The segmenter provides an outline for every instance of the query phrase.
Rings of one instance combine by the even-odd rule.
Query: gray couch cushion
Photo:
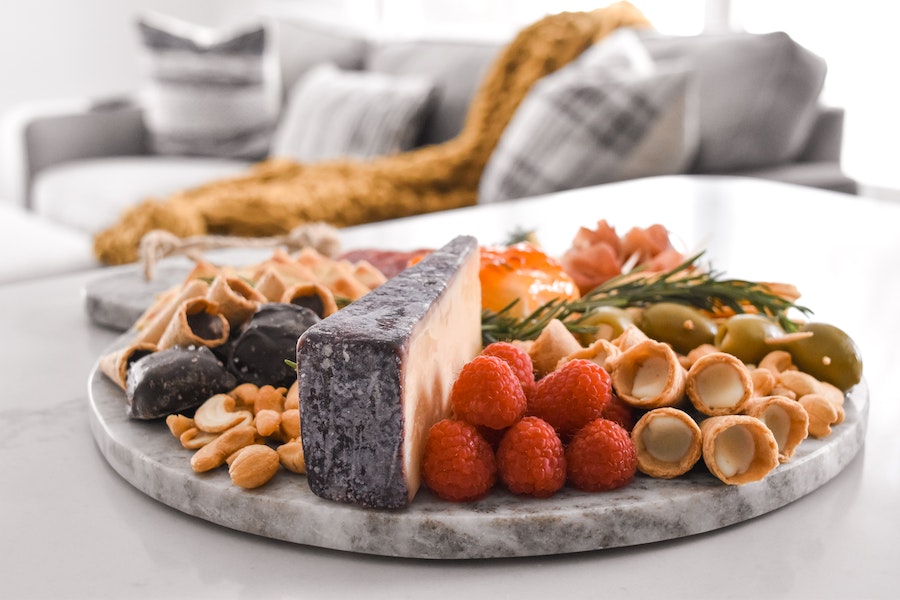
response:
[[[60,164],[41,171],[35,179],[33,190],[34,211],[47,219],[93,235],[115,223],[125,209],[151,197],[162,198],[179,191],[204,184],[215,179],[242,174],[251,163],[237,160],[189,157],[139,156],[89,159]]]
[[[365,65],[367,70],[400,75],[416,75],[428,78],[435,83],[436,91],[435,102],[425,123],[419,143],[423,145],[440,143],[455,137],[462,129],[470,103],[480,85],[482,79],[501,47],[501,43],[428,40],[407,40],[378,43],[372,48]]]
[[[365,37],[350,30],[300,19],[280,18],[272,24],[280,67],[282,88],[286,96],[303,75],[313,67],[323,63],[331,63],[345,70],[360,70],[363,66],[369,43]]]
[[[667,36],[647,31],[642,38],[654,59],[673,58],[686,59],[692,66],[698,86],[700,126],[700,145],[693,172],[721,172],[764,167],[791,161],[801,153],[813,126],[817,111],[817,102],[826,76],[826,65],[822,59],[797,44],[785,33],[754,34],[742,33],[689,36]]]

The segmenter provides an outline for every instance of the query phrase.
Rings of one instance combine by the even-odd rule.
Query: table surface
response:
[[[89,279],[109,273],[97,271],[0,286],[0,362],[5,393],[0,402],[0,549],[0,596],[7,598],[173,598],[316,597],[418,598],[583,596],[697,598],[894,598],[900,582],[894,551],[900,536],[900,436],[900,404],[893,377],[898,357],[887,347],[900,338],[900,312],[894,308],[900,292],[900,204],[750,179],[715,177],[662,177],[627,182],[490,206],[422,216],[341,231],[345,247],[411,248],[437,245],[459,233],[475,234],[483,244],[502,242],[514,228],[534,229],[547,250],[559,255],[579,228],[605,218],[623,234],[629,227],[664,223],[688,250],[705,249],[714,267],[734,277],[795,283],[817,319],[843,327],[861,346],[871,398],[866,446],[844,471],[821,488],[783,508],[737,525],[687,538],[627,548],[523,559],[440,561],[383,558],[289,544],[230,530],[169,508],[138,491],[113,471],[96,447],[88,425],[87,379],[94,362],[119,334],[91,325],[85,314],[81,289]]]

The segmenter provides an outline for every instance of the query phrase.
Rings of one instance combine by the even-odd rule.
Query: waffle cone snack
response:
[[[628,348],[615,360],[611,374],[612,384],[620,398],[631,406],[642,409],[650,409],[679,405],[683,401],[687,373],[680,363],[676,354],[668,344],[647,339]]]
[[[236,328],[248,320],[256,311],[260,305],[266,301],[266,297],[244,280],[238,277],[219,275],[214,279],[206,296],[210,300],[218,305],[219,313],[225,317],[231,328]]]
[[[636,423],[631,434],[636,447],[637,459],[637,468],[642,472],[652,477],[668,479],[680,476],[690,470],[697,462],[701,455],[701,430],[693,418],[682,410],[670,407],[663,407],[648,411]]]
[[[702,441],[702,455],[705,463],[711,473],[723,482],[730,485],[739,485],[761,480],[779,464],[777,444],[773,434],[763,422],[755,417],[744,415],[711,416],[700,423]]]
[[[230,328],[227,320],[219,311],[218,304],[204,297],[188,299],[180,305],[170,321],[159,342],[158,347],[162,350],[176,346],[205,346],[211,348],[224,344],[228,339]]]
[[[687,373],[686,392],[694,407],[704,415],[713,416],[741,413],[744,404],[750,399],[753,392],[753,383],[749,369],[735,356],[722,352],[714,352],[705,355],[696,360]]]
[[[791,459],[796,449],[808,435],[809,418],[807,412],[801,404],[784,396],[775,396],[754,397],[744,405],[745,414],[758,418],[772,431],[778,447],[779,461],[783,463]]]

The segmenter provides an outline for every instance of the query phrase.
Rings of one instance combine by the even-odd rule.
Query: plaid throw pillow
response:
[[[266,31],[262,25],[236,31],[216,31],[158,15],[145,15],[137,21],[149,76],[145,91],[145,120],[149,135],[151,150],[159,154],[251,159],[262,158],[267,154],[279,103],[276,66],[266,48]]]
[[[518,108],[488,162],[480,182],[479,203],[486,203],[519,198],[637,177],[682,172],[689,164],[695,144],[688,118],[689,76],[685,69],[654,66],[645,53],[634,57],[636,38],[623,33],[606,43],[596,45],[574,62],[537,83]]]
[[[364,71],[344,71],[328,63],[314,68],[295,84],[273,142],[272,154],[307,162],[343,157],[368,158],[401,152],[413,148],[433,100],[434,86],[430,81],[414,76],[403,76]]]

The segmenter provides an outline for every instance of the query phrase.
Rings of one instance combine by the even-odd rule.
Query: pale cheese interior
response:
[[[411,337],[403,382],[404,412],[403,466],[406,474],[411,500],[421,484],[422,455],[429,428],[439,420],[450,415],[450,391],[460,368],[481,351],[481,292],[479,276],[480,260],[477,248],[452,279],[444,293],[430,308],[427,314],[417,325]]]

